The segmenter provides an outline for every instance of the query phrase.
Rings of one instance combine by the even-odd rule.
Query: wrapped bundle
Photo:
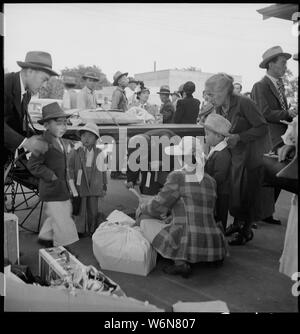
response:
[[[154,123],[155,119],[153,115],[152,115],[146,110],[140,107],[135,106],[131,108],[125,113],[140,120],[144,122],[145,123]]]
[[[140,123],[143,121],[134,115],[135,114],[114,111],[92,110],[85,110],[79,112],[80,119],[85,123],[92,122],[92,123],[101,124],[131,124]]]

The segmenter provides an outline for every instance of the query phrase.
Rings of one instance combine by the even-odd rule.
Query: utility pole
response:
[[[156,61],[154,61],[154,72],[156,72]]]

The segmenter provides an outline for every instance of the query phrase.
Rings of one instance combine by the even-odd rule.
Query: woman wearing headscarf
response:
[[[173,123],[182,124],[196,124],[198,115],[199,114],[200,102],[199,100],[194,98],[192,94],[195,92],[195,85],[193,82],[189,81],[184,84],[183,89],[184,94],[185,92],[185,97],[182,99],[177,101],[175,115],[174,113]]]
[[[204,172],[204,155],[200,141],[194,137],[188,136],[182,139],[178,146],[166,147],[165,152],[171,155],[177,155],[181,160],[181,169],[171,172],[168,176],[166,182],[160,192],[153,198],[145,203],[141,203],[137,211],[137,221],[140,222],[142,232],[147,239],[161,256],[174,261],[173,265],[167,267],[163,270],[168,274],[187,276],[191,273],[191,263],[206,262],[222,262],[226,254],[226,247],[225,238],[221,230],[217,225],[214,218],[214,210],[216,198],[216,183],[214,179]],[[184,155],[184,164],[182,158]]]
[[[262,114],[256,105],[252,100],[241,95],[235,95],[233,92],[233,78],[225,73],[219,73],[209,78],[205,84],[205,90],[216,110],[216,113],[221,115],[230,121],[232,125],[227,142],[232,155],[231,176],[230,213],[235,219],[234,224],[227,229],[226,234],[229,235],[236,232],[235,237],[228,243],[231,245],[243,245],[254,237],[251,229],[251,225],[255,220],[255,197],[259,195],[263,174],[262,159],[264,151],[264,147],[268,133],[268,126]]]

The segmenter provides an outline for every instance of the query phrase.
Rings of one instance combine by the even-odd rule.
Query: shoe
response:
[[[252,229],[258,229],[258,225],[255,223],[254,222],[251,226]]]
[[[235,222],[232,224],[227,228],[226,227],[225,236],[229,236],[237,232],[240,232],[241,228],[240,224],[236,222]]]
[[[275,225],[281,225],[281,221],[279,220],[274,219],[271,215],[270,217],[268,217],[262,220],[264,222]]]
[[[46,248],[52,248],[53,246],[53,242],[52,240],[40,239],[39,237],[38,242],[39,244]]]
[[[163,269],[164,272],[170,275],[180,275],[184,278],[188,278],[189,277],[191,273],[191,269],[190,265],[186,263],[187,264],[177,265],[172,265],[168,266]]]
[[[237,233],[234,238],[229,241],[228,244],[231,246],[241,245],[245,245],[248,241],[252,240],[254,236],[254,234],[252,230],[251,230],[246,234],[242,232]]]

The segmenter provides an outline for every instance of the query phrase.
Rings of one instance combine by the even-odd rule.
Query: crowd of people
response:
[[[255,222],[262,220],[271,224],[281,224],[273,216],[276,201],[281,189],[287,189],[284,182],[273,177],[273,181],[266,184],[266,173],[276,174],[279,170],[271,172],[265,159],[267,154],[280,157],[281,168],[297,155],[296,144],[286,144],[283,137],[288,128],[288,124],[297,121],[298,109],[288,105],[282,79],[287,69],[286,65],[292,54],[284,52],[278,45],[269,49],[263,54],[260,68],[266,69],[266,74],[262,80],[254,84],[251,94],[241,95],[242,86],[226,73],[217,73],[206,80],[202,103],[192,96],[196,89],[194,82],[189,81],[180,86],[177,91],[171,92],[169,86],[163,84],[158,92],[161,102],[159,112],[163,124],[198,124],[205,130],[205,148],[196,137],[185,136],[178,145],[164,148],[164,152],[172,157],[169,171],[163,171],[161,151],[157,162],[148,157],[148,170],[131,171],[129,167],[126,174],[122,173],[118,161],[116,170],[111,172],[111,178],[126,179],[128,189],[138,185],[141,193],[154,196],[146,202],[140,203],[135,216],[145,236],[160,255],[175,262],[165,269],[166,273],[187,276],[191,273],[191,264],[199,262],[222,263],[227,253],[226,236],[233,236],[228,245],[244,245],[253,239]],[[95,124],[86,124],[80,131],[80,144],[70,147],[63,137],[67,129],[68,114],[55,102],[43,107],[41,123],[45,128],[43,134],[36,133],[28,111],[29,98],[53,75],[58,75],[52,68],[52,60],[49,53],[32,51],[27,53],[25,62],[18,62],[21,72],[7,74],[5,78],[4,135],[5,162],[7,166],[16,153],[32,152],[26,166],[31,174],[39,179],[39,195],[46,205],[46,219],[39,234],[41,244],[70,246],[79,241],[78,235],[91,236],[97,227],[98,217],[98,200],[108,192],[108,177],[101,167],[105,162],[105,154],[95,145],[101,134]],[[151,107],[148,101],[150,90],[127,73],[118,71],[113,78],[113,84],[116,88],[113,93],[110,109],[125,112],[134,105],[151,112]],[[75,81],[71,78],[64,78],[67,93],[63,100],[67,110],[76,106],[82,109],[97,109],[97,102],[94,92],[95,83],[99,79],[92,73],[85,73],[85,86],[76,97],[72,91]],[[172,136],[176,134],[167,129],[155,129],[140,135],[151,145],[151,137]],[[181,160],[181,168],[174,170],[174,159]],[[227,227],[228,213],[234,218],[233,224]],[[285,273],[291,274],[291,264],[287,268],[282,264]],[[282,262],[290,256],[295,257],[297,253],[284,256]],[[294,185],[298,175],[292,175]],[[290,224],[295,224],[295,214]],[[295,273],[295,261],[291,261]]]

